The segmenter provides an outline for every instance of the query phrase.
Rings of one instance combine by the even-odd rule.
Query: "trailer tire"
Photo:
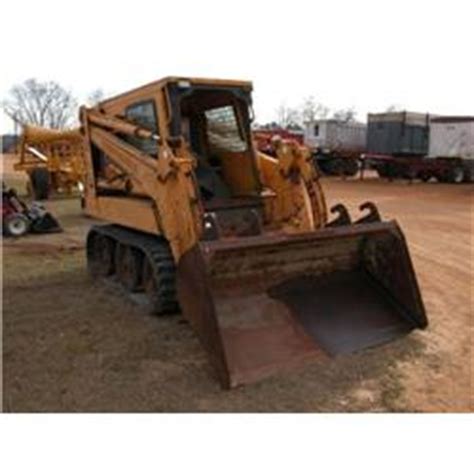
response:
[[[330,162],[330,173],[335,176],[339,176],[340,177],[345,175],[346,173],[346,166],[343,158],[332,158]]]
[[[397,176],[410,181],[416,180],[414,179],[418,178],[418,173],[413,169],[408,166],[401,170],[399,172],[401,176]]]
[[[43,168],[36,168],[31,171],[30,178],[33,197],[36,200],[44,200],[48,199],[49,195],[50,185],[50,174],[48,170]]]
[[[448,175],[448,182],[456,184],[460,184],[464,181],[465,175],[464,169],[460,166],[456,166],[449,170]]]
[[[386,178],[388,177],[388,173],[385,165],[381,164],[383,165],[377,165],[376,168],[377,174],[378,174],[380,178]]]
[[[464,182],[469,183],[473,182],[474,180],[474,170],[473,170],[468,167],[464,169]]]
[[[421,172],[419,173],[418,178],[423,182],[428,182],[431,178],[432,177],[430,173],[421,171],[423,172]]]
[[[356,160],[352,158],[348,158],[344,160],[344,174],[351,177],[355,176],[359,170],[359,166],[357,160]]]
[[[319,154],[314,161],[319,169],[323,175],[331,176],[335,174],[333,167],[333,160],[329,159],[326,155]]]

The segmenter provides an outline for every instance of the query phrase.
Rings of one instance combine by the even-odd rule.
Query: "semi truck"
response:
[[[391,179],[419,179],[425,182],[435,178],[438,182],[458,183],[474,181],[474,117],[468,116],[432,116],[425,114],[404,111],[368,115],[367,151],[363,155],[364,166],[373,166],[381,177]]]

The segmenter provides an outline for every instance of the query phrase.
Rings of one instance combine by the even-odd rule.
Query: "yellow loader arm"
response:
[[[286,233],[294,233],[319,229],[324,227],[327,222],[327,209],[323,191],[319,179],[318,172],[311,162],[310,154],[308,149],[294,142],[288,141],[282,141],[277,148],[277,159],[261,153],[257,155],[263,183],[271,189],[276,194],[275,198],[267,201],[267,212],[269,219],[277,227],[282,226]]]
[[[198,241],[202,230],[201,212],[192,179],[193,160],[175,157],[167,147],[160,147],[159,160],[154,159],[117,137],[114,133],[120,133],[141,138],[146,138],[161,142],[159,135],[146,129],[117,118],[84,108],[81,112],[87,138],[105,153],[111,164],[120,171],[128,193],[147,196],[152,202],[148,209],[154,217],[143,228],[137,220],[135,227],[162,235],[169,241],[174,258],[177,260]],[[91,215],[107,219],[114,206],[107,205],[111,199],[97,197],[97,184],[90,169],[87,178],[86,207]],[[132,210],[127,214],[122,207],[122,215],[115,218],[129,225],[137,217]],[[173,209],[173,212],[162,212],[163,209]]]

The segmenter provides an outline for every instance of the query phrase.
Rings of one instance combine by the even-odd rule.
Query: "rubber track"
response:
[[[101,226],[93,226],[88,233],[87,242],[89,248],[91,237],[95,235],[101,235],[106,236],[112,239],[117,243],[124,244],[141,251],[152,266],[152,270],[157,283],[157,287],[156,302],[153,306],[153,312],[160,314],[173,313],[177,311],[179,307],[177,300],[176,287],[176,266],[168,242],[163,237],[151,235],[129,229],[116,225],[105,225]]]

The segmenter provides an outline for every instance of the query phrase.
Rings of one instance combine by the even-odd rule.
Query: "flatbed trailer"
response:
[[[420,180],[426,182],[432,179],[445,183],[451,183],[474,182],[474,160],[465,159],[456,157],[439,157],[433,158],[424,156],[412,156],[408,155],[400,156],[367,153],[362,156],[363,169],[370,167],[376,170],[380,177],[392,180],[397,179]]]

